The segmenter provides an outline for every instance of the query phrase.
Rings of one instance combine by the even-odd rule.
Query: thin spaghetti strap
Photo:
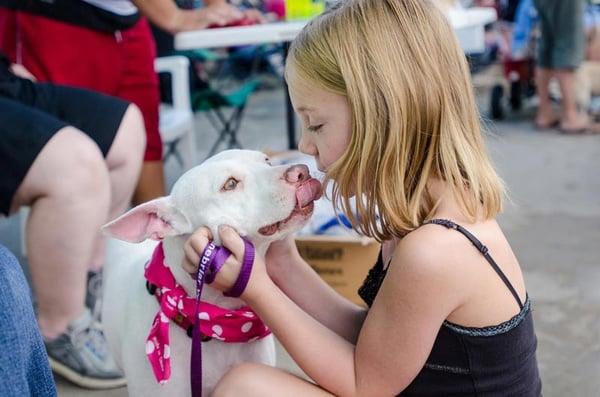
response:
[[[465,228],[449,220],[443,219],[434,219],[424,222],[424,224],[436,224],[444,226],[449,229],[453,229],[458,231],[470,240],[470,241],[484,257],[489,263],[507,287],[518,303],[520,308],[523,309],[524,305],[513,286],[489,253],[488,248]]]

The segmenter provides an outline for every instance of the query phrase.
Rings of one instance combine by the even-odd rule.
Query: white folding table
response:
[[[288,42],[293,40],[300,31],[307,24],[307,20],[297,22],[280,22],[246,26],[208,29],[178,33],[175,38],[175,49],[180,50],[185,50],[201,48],[211,48],[268,43]],[[482,52],[484,48],[484,26],[496,20],[496,11],[492,8],[477,7],[473,8],[451,10],[447,13],[450,21],[456,32],[462,47],[466,53],[473,53]]]
[[[257,44],[278,43],[288,43],[293,40],[300,31],[308,22],[304,21],[296,22],[280,22],[246,26],[218,28],[178,33],[175,37],[175,50],[186,50],[204,48],[214,48]],[[497,20],[496,10],[492,8],[474,7],[475,8],[449,10],[447,15],[456,33],[462,48],[467,54],[484,52],[484,26]],[[293,111],[286,88],[286,102],[288,142],[290,149],[295,148],[296,144],[295,129],[295,120]]]

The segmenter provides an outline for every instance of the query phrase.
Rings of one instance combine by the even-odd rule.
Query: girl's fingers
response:
[[[182,263],[183,268],[189,273],[194,273],[197,271],[200,258],[206,246],[212,238],[212,234],[208,228],[203,227],[196,230],[188,239],[184,245],[184,259]]]
[[[240,262],[243,260],[244,254],[245,246],[244,242],[237,232],[232,228],[222,224],[219,228],[219,234],[221,238],[222,244],[231,251],[234,257]]]
[[[200,257],[195,249],[190,245],[187,242],[184,246],[184,258],[182,264],[182,266],[186,272],[193,274],[197,272]]]
[[[188,243],[200,253],[204,250],[205,247],[213,238],[212,234],[209,229],[205,227],[201,227],[194,232],[188,239]]]
[[[232,286],[238,276],[239,272],[239,268],[244,258],[245,244],[243,240],[235,230],[228,226],[222,225],[218,228],[222,246],[226,247],[232,253],[231,257],[227,260],[228,266],[224,266],[221,270],[220,275],[216,280],[216,284],[220,285],[226,290]],[[182,266],[185,271],[193,275],[198,271],[198,266],[204,251],[206,247],[213,237],[209,229],[203,227],[196,230],[188,239],[184,245],[184,258],[182,262]]]

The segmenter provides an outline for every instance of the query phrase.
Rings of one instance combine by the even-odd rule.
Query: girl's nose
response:
[[[316,147],[310,140],[310,139],[306,137],[307,133],[303,133],[298,144],[298,147],[299,151],[305,154],[313,156],[316,156],[317,152]]]

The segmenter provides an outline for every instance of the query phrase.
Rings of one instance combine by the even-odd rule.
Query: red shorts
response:
[[[132,28],[113,34],[101,32],[26,13],[12,13],[6,10],[0,10],[0,46],[13,59],[24,65],[38,80],[90,89],[121,98],[137,105],[143,114],[147,134],[146,161],[156,161],[162,159],[162,144],[158,128],[159,90],[157,76],[154,69],[155,45],[148,23],[143,18]]]

